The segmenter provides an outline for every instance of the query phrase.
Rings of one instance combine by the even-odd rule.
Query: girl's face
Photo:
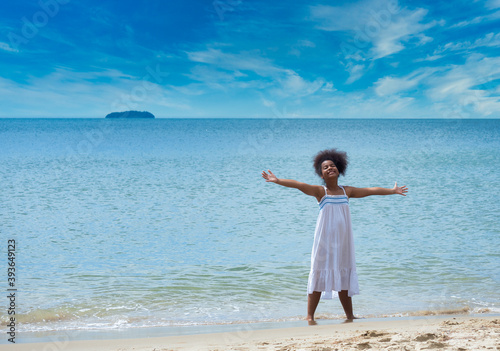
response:
[[[322,178],[326,180],[326,179],[339,176],[339,172],[333,161],[329,160],[326,160],[322,162],[321,166],[322,174]]]

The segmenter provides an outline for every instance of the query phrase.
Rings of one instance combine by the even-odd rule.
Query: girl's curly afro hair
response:
[[[330,149],[324,150],[319,152],[314,158],[313,166],[317,174],[322,178],[322,173],[321,166],[324,161],[330,160],[334,163],[338,170],[341,175],[345,175],[345,173],[348,163],[348,158],[346,152],[340,151],[336,149]]]

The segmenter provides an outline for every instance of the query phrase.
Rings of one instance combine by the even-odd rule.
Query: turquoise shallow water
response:
[[[354,298],[355,314],[368,316],[420,314],[424,311],[460,310],[500,312],[500,272],[499,177],[500,120],[299,120],[281,119],[249,120],[227,119],[191,120],[0,119],[0,153],[2,258],[6,268],[8,239],[16,239],[19,331],[81,330],[238,323],[252,321],[293,321],[304,317],[310,253],[318,208],[315,199],[294,190],[263,182],[260,172],[270,168],[277,176],[318,184],[322,182],[313,172],[311,159],[318,150],[334,147],[347,151],[351,161],[342,185],[392,187],[395,181],[408,186],[410,195],[351,199],[351,207],[361,294]],[[324,318],[341,318],[343,313],[339,301],[321,302],[317,313]]]

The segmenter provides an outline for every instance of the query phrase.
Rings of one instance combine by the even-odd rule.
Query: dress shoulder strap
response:
[[[323,186],[325,191],[325,197],[327,194],[327,187],[325,186]]]
[[[347,197],[344,187],[339,185],[340,189],[341,187],[343,191],[345,196]]]

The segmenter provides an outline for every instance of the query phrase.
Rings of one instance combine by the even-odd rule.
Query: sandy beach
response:
[[[365,320],[357,320],[352,323],[321,325],[321,320],[319,325],[290,328],[259,330],[252,330],[244,326],[239,331],[223,333],[132,339],[108,340],[60,341],[50,343],[32,343],[0,346],[0,350],[36,351],[40,350],[61,350],[126,351],[130,350],[141,351],[200,350],[279,350],[283,351],[300,350],[411,350],[437,349],[444,350],[477,350],[481,349],[500,350],[500,316],[444,316],[440,317],[411,319]]]

